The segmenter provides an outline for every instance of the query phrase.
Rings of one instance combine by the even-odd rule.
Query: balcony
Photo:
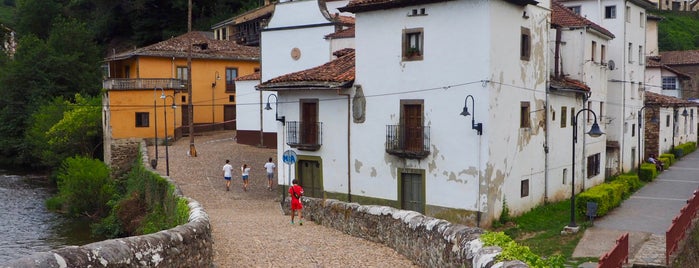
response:
[[[416,159],[421,159],[427,157],[429,154],[430,135],[429,126],[424,126],[410,127],[403,125],[386,125],[386,152],[390,154],[405,158]]]
[[[103,81],[103,85],[104,89],[109,90],[139,90],[159,88],[168,89],[181,90],[185,90],[187,86],[187,81],[185,80],[165,78],[142,78],[138,79],[122,78],[110,78]]]
[[[298,150],[313,151],[319,150],[322,144],[322,122],[310,122],[288,121],[286,124],[286,131],[287,145],[293,148],[297,148]]]

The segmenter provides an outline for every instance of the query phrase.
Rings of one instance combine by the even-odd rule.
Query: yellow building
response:
[[[234,81],[236,77],[251,74],[259,69],[259,48],[238,45],[233,41],[213,39],[213,34],[209,32],[192,32],[151,45],[114,55],[105,59],[108,64],[108,77],[104,82],[104,101],[103,121],[105,133],[105,146],[113,140],[143,138],[150,140],[176,139],[189,133],[189,112],[191,108],[195,132],[217,129],[235,129],[236,93]],[[191,79],[192,97],[188,100],[187,79]],[[191,58],[191,78],[188,72],[188,54]]]

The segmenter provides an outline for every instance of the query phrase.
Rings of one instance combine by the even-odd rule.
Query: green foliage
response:
[[[688,50],[699,49],[699,15],[695,12],[684,12],[662,11],[657,10],[653,12],[665,18],[659,22],[658,29],[658,40],[660,52],[661,51]]]
[[[688,142],[675,146],[673,151],[672,152],[677,160],[688,154],[695,151],[696,149],[696,143],[694,142]]]
[[[596,216],[600,217],[605,215],[612,209],[619,206],[623,200],[627,198],[642,186],[642,184],[637,175],[632,174],[626,174],[619,176],[607,183],[603,183],[596,186],[592,187],[576,196],[576,210],[578,211],[578,215],[583,216],[587,215],[587,202],[594,202],[598,205]],[[650,164],[654,172],[655,168],[655,165],[646,163],[641,165],[641,173],[648,170]]]
[[[113,196],[115,192],[114,183],[109,177],[109,169],[105,164],[98,160],[82,157],[72,157],[65,160],[62,164],[57,174],[58,198],[63,201],[63,208],[69,215],[76,216],[86,215],[90,217],[101,217],[106,216],[109,210],[107,203]]]
[[[504,224],[510,221],[510,215],[509,208],[507,204],[506,198],[503,198],[503,204],[499,219],[500,224]]]
[[[497,259],[498,261],[519,260],[525,263],[530,267],[564,267],[565,261],[564,256],[556,255],[547,259],[544,259],[532,252],[530,248],[519,244],[502,232],[487,232],[482,234],[480,238],[483,242],[485,246],[499,246],[503,251],[498,255]]]
[[[665,165],[665,167],[669,167],[674,164],[677,160],[675,157],[675,155],[670,153],[665,153],[658,156],[658,157]]]
[[[610,182],[615,182],[622,183],[628,185],[628,189],[629,193],[624,195],[628,196],[627,197],[632,193],[636,191],[641,188],[643,184],[637,175],[633,174],[625,174],[617,176]],[[643,164],[642,166],[642,171],[643,169]]]
[[[134,235],[148,234],[171,228],[188,222],[189,214],[189,208],[185,199],[176,196],[174,186],[160,176],[147,170],[140,164],[136,164],[125,176],[118,188],[121,189],[121,194],[113,199],[110,203],[112,207],[110,215],[101,222],[93,227],[93,232],[110,238]],[[139,158],[137,163],[141,163]]]
[[[656,168],[656,165],[652,163],[641,163],[641,168],[639,172],[639,179],[645,182],[649,182],[653,180],[657,176],[658,172]],[[660,161],[664,161],[663,160],[659,158]]]

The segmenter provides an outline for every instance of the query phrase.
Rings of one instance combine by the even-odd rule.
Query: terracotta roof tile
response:
[[[442,2],[451,1],[449,0],[351,0],[346,6],[338,9],[343,12],[359,12],[375,10],[395,8],[425,4]]]
[[[269,80],[259,85],[258,88],[262,90],[281,90],[286,89],[288,90],[296,88],[303,89],[334,89],[340,87],[345,87],[352,84],[355,78],[355,54],[353,49],[344,49],[334,53],[338,58],[320,66],[293,73],[283,75]]]
[[[566,27],[589,27],[599,32],[614,39],[615,35],[603,27],[577,14],[564,5],[557,1],[552,1],[552,24],[561,26]]]
[[[355,28],[353,27],[349,27],[351,28],[344,29],[331,34],[326,35],[325,38],[327,39],[331,39],[350,38],[354,38],[355,36]]]
[[[342,24],[350,25],[354,25],[355,23],[355,18],[350,16],[339,15],[337,13],[332,16],[334,20],[341,23]]]
[[[668,65],[690,65],[699,64],[699,50],[687,50],[685,51],[668,51],[660,52],[661,59],[661,63]]]
[[[699,103],[697,103],[673,97],[646,91],[645,94],[645,98],[644,102],[646,105],[665,106],[675,106],[673,107],[682,106],[699,106]]]
[[[187,57],[187,52],[188,44],[192,43],[192,58],[222,59],[237,60],[259,60],[260,56],[259,48],[239,45],[231,40],[215,40],[211,32],[193,31],[176,37],[144,47],[121,53],[107,58],[107,60],[123,59],[138,56],[171,57]]]
[[[569,78],[554,78],[552,77],[550,81],[550,86],[555,89],[569,89],[578,90],[586,92],[588,92],[591,90],[589,86],[587,86],[584,82],[577,80]]]
[[[647,56],[645,66],[648,68],[662,68],[670,71],[674,73],[683,78],[690,78],[690,76],[689,75],[684,73],[665,64],[661,63],[661,60],[662,56]]]
[[[258,82],[261,78],[261,73],[258,71],[251,74],[246,75],[238,77],[234,80],[239,81],[249,81],[258,80]]]

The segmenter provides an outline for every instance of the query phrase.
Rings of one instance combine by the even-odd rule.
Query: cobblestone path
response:
[[[290,217],[282,214],[279,202],[282,192],[266,190],[266,174],[263,166],[269,157],[273,157],[276,164],[276,150],[236,144],[234,139],[236,131],[219,131],[199,134],[194,139],[198,157],[188,157],[189,137],[182,138],[168,147],[170,177],[179,185],[183,194],[196,200],[202,204],[210,217],[213,231],[214,247],[214,262],[216,267],[417,267],[411,261],[386,246],[347,235],[337,230],[318,225],[307,220],[303,226],[290,224]],[[230,159],[234,170],[232,186],[230,191],[226,191],[222,173],[222,167],[226,159]],[[239,169],[245,163],[252,167],[250,174],[250,187],[247,192],[243,192]],[[157,170],[162,174],[166,174],[165,146],[158,146],[159,153]],[[155,155],[152,145],[148,150],[151,158]]]

